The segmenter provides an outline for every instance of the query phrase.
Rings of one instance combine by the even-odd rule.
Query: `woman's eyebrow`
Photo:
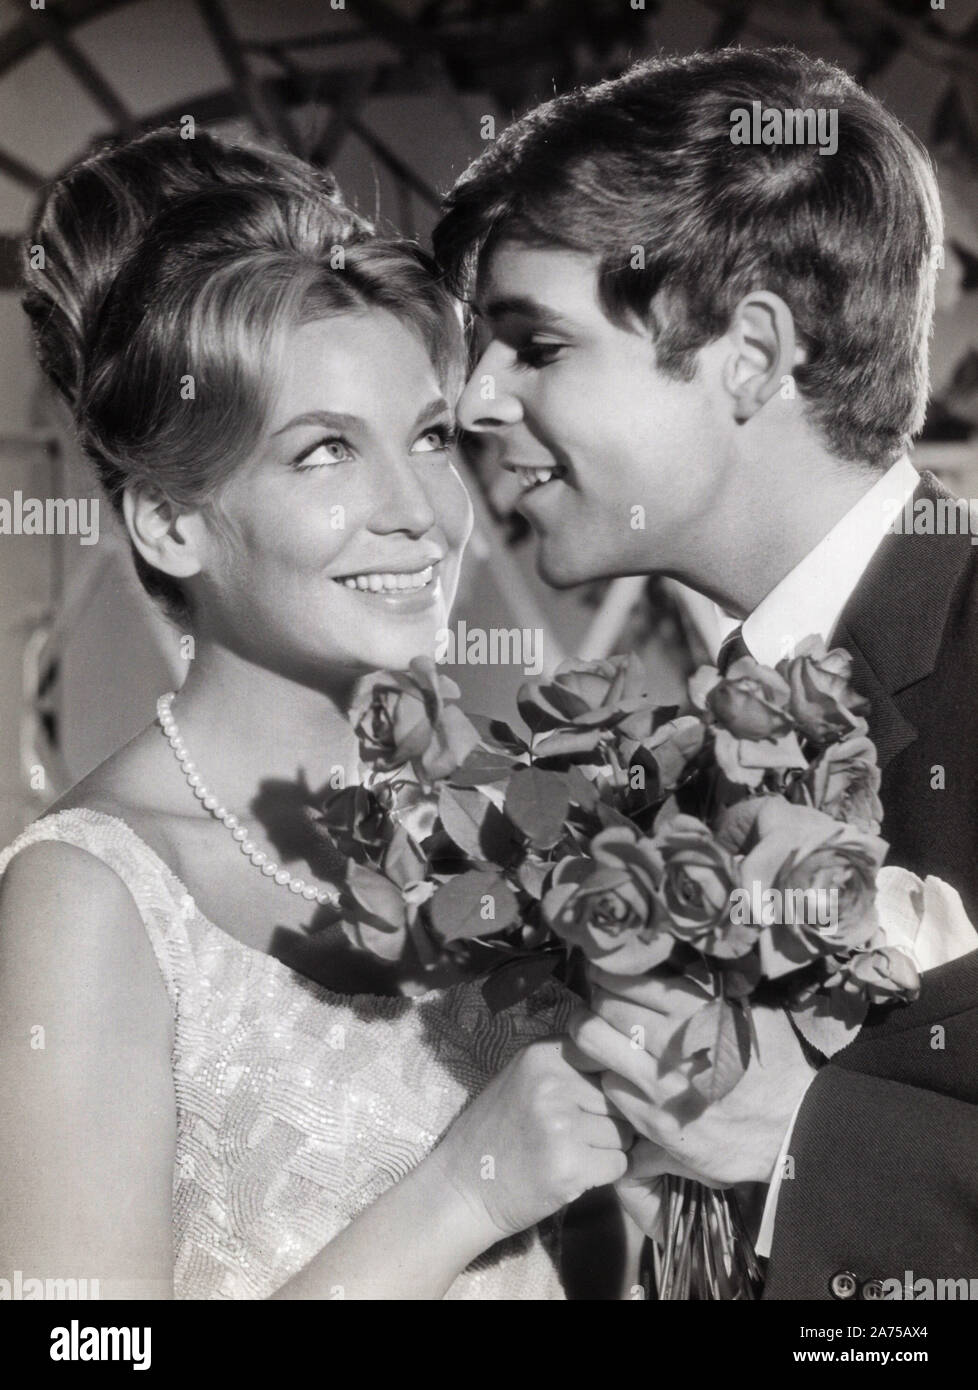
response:
[[[430,422],[446,414],[451,415],[451,409],[446,400],[440,397],[431,401],[419,411],[412,428],[417,430],[422,425]]]
[[[368,422],[356,415],[342,412],[315,410],[302,413],[294,417],[272,433],[271,437],[274,438],[294,428],[309,426],[338,430],[354,431],[368,427]],[[433,419],[451,412],[448,404],[442,397],[437,397],[426,404],[419,412],[412,427],[416,429]]]
[[[353,430],[363,425],[364,421],[356,415],[339,412],[315,410],[303,413],[294,417],[281,427],[271,433],[273,438],[295,428],[302,426],[315,426],[345,430]]]

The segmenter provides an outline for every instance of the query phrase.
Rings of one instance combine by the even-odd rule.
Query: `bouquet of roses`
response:
[[[711,1104],[734,1088],[754,1054],[751,1000],[784,1006],[807,1043],[828,1057],[855,1035],[870,1005],[913,999],[920,983],[908,939],[889,940],[877,910],[877,887],[888,873],[898,874],[903,906],[919,917],[918,880],[900,870],[885,870],[876,750],[867,734],[866,705],[850,685],[850,656],[812,637],[772,670],[745,656],[722,677],[715,667],[703,667],[690,679],[691,714],[655,706],[646,693],[643,668],[634,655],[564,663],[552,678],[526,683],[517,697],[525,734],[503,721],[463,713],[455,685],[426,658],[374,678],[357,719],[365,784],[337,792],[324,807],[320,825],[348,858],[343,926],[352,942],[389,960],[411,958],[422,970],[453,963],[462,971],[484,973],[483,992],[492,1009],[506,1008],[555,973],[574,981],[573,966],[583,958],[615,974],[636,975],[665,967],[679,971],[702,992],[702,1006],[685,1023],[673,1049],[698,1104]],[[758,1267],[733,1195],[669,1178],[665,1243],[657,1272],[660,1297],[751,1297],[757,1288]]]

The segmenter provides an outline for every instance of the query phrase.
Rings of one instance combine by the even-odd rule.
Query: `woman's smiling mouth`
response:
[[[408,614],[422,612],[442,601],[439,559],[419,569],[368,570],[334,577],[334,581],[374,608],[380,604],[385,610]]]
[[[412,572],[366,572],[347,576],[339,577],[338,581],[348,588],[361,591],[385,594],[415,591],[425,588],[431,583],[434,575],[434,566],[430,565],[421,570]]]

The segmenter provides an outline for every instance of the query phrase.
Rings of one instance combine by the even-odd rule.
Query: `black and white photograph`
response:
[[[820,1363],[933,1366],[978,1286],[978,0],[0,0],[0,1302],[30,1303],[32,1356],[148,1371],[191,1324],[186,1302],[609,1301],[698,1304],[669,1328],[692,1341],[781,1329],[775,1371]],[[763,1302],[752,1323],[701,1305]],[[259,1336],[273,1313],[230,1324]]]

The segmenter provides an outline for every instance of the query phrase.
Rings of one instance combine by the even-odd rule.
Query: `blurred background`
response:
[[[19,302],[19,253],[39,191],[99,138],[193,117],[196,125],[257,142],[275,142],[334,170],[348,200],[381,225],[427,241],[441,194],[481,149],[488,115],[498,130],[529,106],[569,87],[616,74],[638,57],[727,45],[789,44],[844,65],[926,142],[939,167],[948,230],[933,353],[933,402],[915,463],[935,470],[959,496],[978,496],[978,0],[428,0],[0,0],[0,499],[95,496],[64,416],[41,384]],[[4,844],[63,790],[153,718],[156,695],[181,683],[186,668],[178,637],[138,589],[123,541],[103,503],[98,544],[81,545],[77,536],[0,535],[0,844]],[[640,652],[661,701],[679,700],[685,675],[706,653],[701,600],[670,581],[622,580],[556,594],[535,577],[531,542],[512,508],[511,479],[469,476],[478,520],[455,616],[472,627],[527,627],[542,633],[545,670],[570,654],[597,656],[632,649]],[[473,709],[502,713],[524,677],[521,667],[447,667]]]

